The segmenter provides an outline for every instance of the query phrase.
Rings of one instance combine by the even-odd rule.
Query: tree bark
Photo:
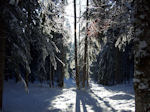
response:
[[[65,86],[64,85],[64,81],[65,71],[65,65],[62,64],[62,70],[61,83],[61,87]],[[62,55],[62,62],[65,63],[65,55],[64,57],[65,53],[64,55],[65,50],[64,52],[64,46],[62,42],[62,52],[63,50]],[[63,41],[63,40],[62,39],[62,41]]]
[[[79,6],[80,4],[79,8],[80,12],[79,10],[79,38],[78,36],[79,42],[79,47],[80,49],[80,35],[81,31],[80,33],[81,22],[80,24],[81,20],[81,0],[79,0]],[[81,50],[79,50],[79,51],[80,51]]]
[[[74,0],[74,33],[75,47],[75,62],[76,76],[76,85],[79,90],[79,73],[78,64],[78,60],[77,57],[78,59],[77,52],[77,39],[76,30],[77,32],[76,25],[76,0]]]
[[[135,22],[134,26],[135,28],[135,65],[134,82],[135,96],[135,111],[138,112],[150,112],[150,67],[149,69],[150,65],[150,18],[149,20],[150,14],[150,1],[148,0],[135,0],[134,3],[135,13],[134,15],[135,19],[134,23]]]
[[[89,87],[89,56],[88,47],[90,46],[87,46],[87,68],[86,77],[86,86]],[[89,44],[89,37],[87,40],[87,45]]]
[[[85,82],[87,76],[88,78],[87,74],[88,76],[87,71],[88,73],[87,69],[88,71],[87,66],[87,61],[88,57],[87,59],[88,53],[88,7],[89,3],[88,5],[89,1],[90,0],[87,0],[87,4],[86,15],[86,21],[87,19],[86,26],[86,32],[85,43],[84,56],[84,60],[83,73],[83,78],[82,83],[83,89],[85,86]]]
[[[0,111],[2,111],[2,104],[3,100],[2,102],[3,97],[2,99],[3,95],[3,83],[4,75],[5,61],[5,36],[6,38],[5,34],[4,25],[4,21],[3,23],[1,19],[0,22]]]
[[[61,57],[62,61],[64,64],[62,64],[62,69],[61,82],[61,87],[65,86],[64,85],[64,81],[65,71],[65,64],[64,66],[65,62],[65,54],[66,52],[64,48],[64,38],[63,40],[64,36],[62,39],[62,46],[61,44],[62,48],[62,53]],[[63,5],[65,5],[65,1],[63,0],[62,1]],[[64,7],[62,9],[63,11],[63,15],[64,13]],[[64,15],[63,17],[63,21],[65,21]]]
[[[51,87],[54,87],[54,68],[55,67],[51,66]]]
[[[49,63],[50,67],[49,76],[49,86],[51,89],[52,85],[52,75],[50,74],[52,74],[51,70],[52,72],[52,68],[51,65],[52,67],[51,62],[49,59],[50,63],[49,61],[50,65]],[[49,58],[50,58],[50,57],[49,56]]]

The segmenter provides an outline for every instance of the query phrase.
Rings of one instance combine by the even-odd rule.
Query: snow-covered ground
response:
[[[4,108],[4,112],[134,112],[134,93],[133,88],[131,83],[129,84],[125,84],[108,87],[109,86],[104,86],[96,84],[95,83],[91,81],[90,84],[90,89],[84,90],[76,90],[74,81],[72,80],[65,80],[65,88],[62,89],[58,88],[49,88],[48,85],[32,84],[30,84],[29,89],[29,94],[26,93],[24,89],[23,84],[19,83],[17,84],[12,81],[6,82],[5,81],[4,89],[3,104]]]

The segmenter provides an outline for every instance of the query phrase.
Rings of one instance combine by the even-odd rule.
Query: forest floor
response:
[[[57,88],[49,88],[49,86],[45,84],[42,85],[37,83],[31,84],[29,84],[29,94],[26,93],[22,83],[17,83],[17,84],[13,81],[5,82],[4,85],[4,89],[3,102],[4,112],[133,112],[135,103],[134,100],[134,94],[133,87],[132,83],[126,84],[122,84],[109,87],[96,84],[92,81],[90,81],[90,88],[88,89],[76,90],[75,86],[75,82],[72,80],[65,80],[65,86],[63,89]]]

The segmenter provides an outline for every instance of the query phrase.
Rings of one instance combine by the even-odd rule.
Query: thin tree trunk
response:
[[[76,0],[74,0],[74,33],[75,47],[75,61],[76,75],[76,85],[79,90],[79,73],[78,64],[78,60],[77,57],[78,59],[77,54],[77,39],[76,30],[77,32],[76,25]]]
[[[49,86],[51,89],[52,85],[52,74],[51,70],[52,72],[51,61],[49,65],[50,65],[50,66],[49,79]],[[50,58],[50,57],[49,56],[49,58]],[[50,60],[49,59],[49,61],[50,61]]]
[[[62,64],[62,76],[61,76],[61,87],[63,87],[64,86],[64,75],[65,75],[65,70],[64,69],[65,69],[65,65]],[[63,61],[63,63],[65,63],[65,59],[64,60],[65,56],[64,56],[65,54],[64,54],[65,51],[64,51],[64,46],[62,45],[62,50],[63,52],[62,52],[62,61]],[[63,44],[63,43],[62,43]]]
[[[88,10],[89,0],[87,0],[87,4],[86,15],[86,21],[87,19],[86,26],[86,32],[85,43],[84,56],[84,60],[83,73],[83,78],[82,85],[84,89],[85,86],[85,80],[87,76],[87,71],[88,73],[87,68],[87,59],[88,53],[87,55],[88,51]]]
[[[29,75],[28,71],[26,71],[25,80],[27,86],[28,88],[29,79]]]
[[[5,35],[4,31],[5,31],[4,29],[4,25],[1,19],[0,22],[0,111],[2,111],[2,105],[3,99],[2,101],[3,97],[2,99],[3,95],[3,83],[4,75],[5,61]]]
[[[79,42],[79,49],[80,47],[80,29],[81,25],[80,27],[81,23],[80,24],[81,20],[81,0],[79,0],[79,6],[80,4],[79,8],[80,12],[79,10],[79,38],[78,36]]]
[[[62,38],[61,49],[62,53],[61,56],[61,60],[63,63],[58,62],[60,63],[60,74],[59,79],[58,86],[62,88],[64,85],[64,77],[65,71],[64,68],[65,70],[65,65],[63,64],[65,60],[64,57],[64,51],[65,53],[64,48],[63,42],[64,43]]]
[[[148,0],[135,0],[135,15],[135,35],[136,39],[135,46],[135,67],[134,80],[135,98],[135,111],[138,112],[150,112],[150,18],[149,20],[150,15],[149,10],[150,12],[150,1]]]
[[[55,67],[51,66],[52,67],[51,72],[51,80],[52,82],[51,83],[53,88],[54,86],[54,68]]]
[[[86,77],[86,85],[88,88],[89,84],[89,56],[88,47],[90,46],[87,46],[87,68]],[[89,39],[87,39],[87,45],[89,44]]]
[[[64,86],[64,82],[65,70],[65,65],[62,64],[62,68],[61,81],[61,85],[59,86],[63,87]],[[61,58],[63,63],[65,63],[65,52],[64,49],[65,51],[64,46],[64,39],[63,41],[64,36],[62,39],[62,53]],[[65,0],[62,0],[63,5],[65,5]],[[64,6],[62,9],[62,13],[64,14]],[[64,22],[65,20],[64,15],[62,18]]]

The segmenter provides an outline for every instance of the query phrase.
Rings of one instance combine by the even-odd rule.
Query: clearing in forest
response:
[[[65,88],[61,89],[62,88],[49,88],[47,84],[43,84],[41,85],[37,83],[31,84],[30,85],[29,90],[29,94],[26,93],[24,89],[22,84],[18,83],[18,84],[14,83],[13,81],[5,82],[4,93],[4,101],[3,99],[4,107],[4,112],[133,112],[134,110],[134,93],[132,83],[126,84],[117,85],[109,87],[93,83],[95,82],[90,81],[90,88],[88,89],[80,90],[76,90],[75,83],[73,80],[69,79],[70,80],[65,80]]]

